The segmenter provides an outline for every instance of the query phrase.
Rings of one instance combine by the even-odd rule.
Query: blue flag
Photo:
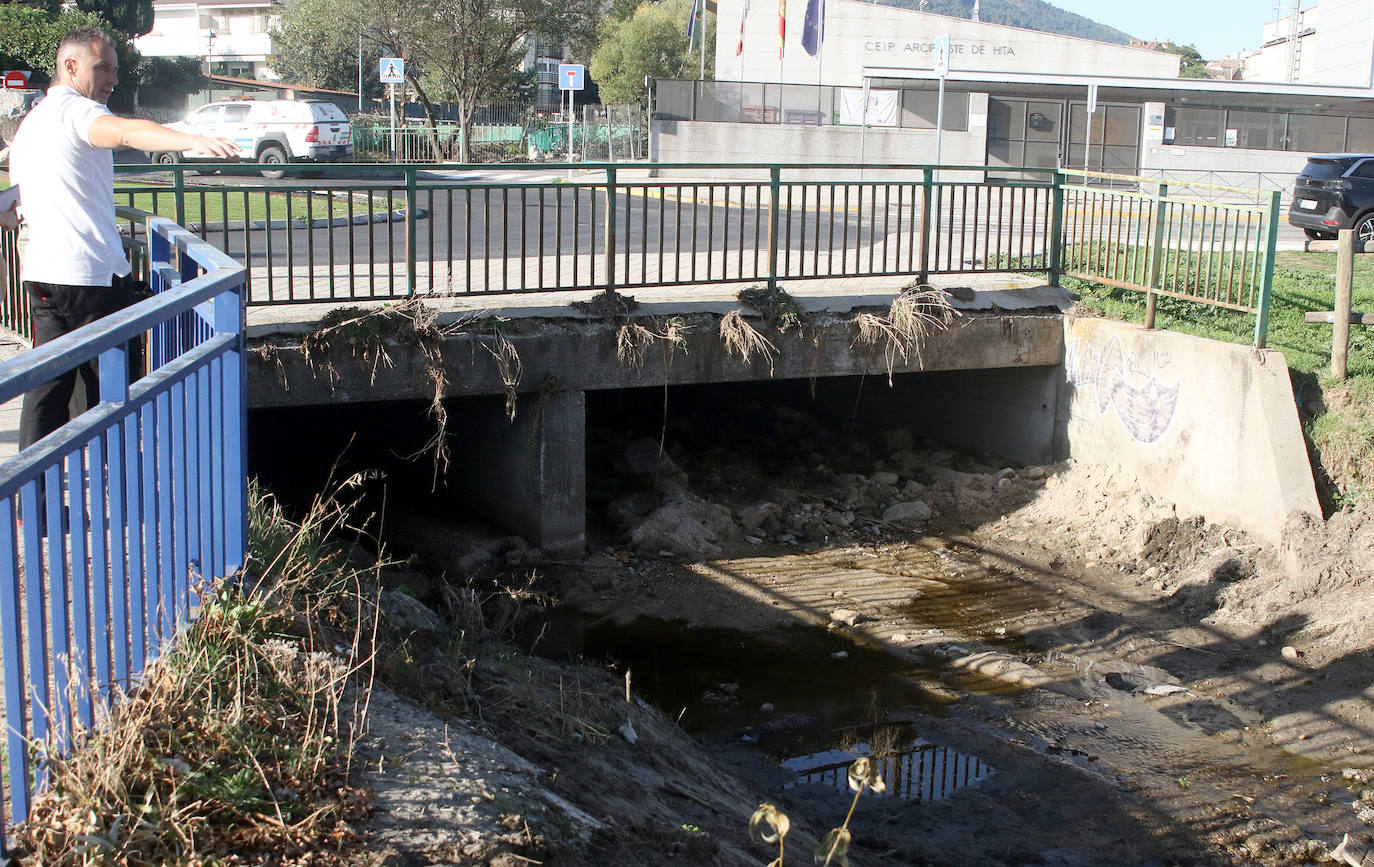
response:
[[[825,0],[808,0],[801,39],[802,45],[806,52],[813,57],[819,54],[824,35]]]
[[[693,0],[689,14],[689,19],[687,23],[686,33],[688,38],[688,50],[690,51],[693,44],[693,39],[695,27],[698,15],[698,9],[700,0]]]

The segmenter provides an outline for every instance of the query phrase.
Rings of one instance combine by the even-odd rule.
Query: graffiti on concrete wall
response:
[[[1157,443],[1169,428],[1176,414],[1181,388],[1181,378],[1174,372],[1171,383],[1166,384],[1164,376],[1172,365],[1167,352],[1127,353],[1118,337],[1113,336],[1101,350],[1086,338],[1071,339],[1066,355],[1066,375],[1076,392],[1077,399],[1091,402],[1101,416],[1112,410],[1125,431],[1139,443],[1149,444]]]

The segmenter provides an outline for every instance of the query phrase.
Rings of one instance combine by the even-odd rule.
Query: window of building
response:
[[[938,91],[903,90],[901,98],[901,107],[899,125],[905,128],[934,129],[938,120],[939,106]],[[943,128],[947,131],[964,131],[968,129],[968,119],[969,93],[946,93],[944,109]]]
[[[1287,134],[1288,115],[1282,113],[1234,110],[1228,110],[1224,143],[1228,147],[1283,150]]]
[[[1288,150],[1315,152],[1338,152],[1345,150],[1346,138],[1346,117],[1321,115],[1291,114],[1289,118],[1289,127]]]
[[[1225,111],[1220,109],[1200,108],[1166,107],[1164,143],[1169,144],[1211,147],[1219,147],[1223,145],[1223,135]]]
[[[1353,152],[1374,153],[1374,118],[1350,117],[1347,126],[1347,144],[1345,150]]]

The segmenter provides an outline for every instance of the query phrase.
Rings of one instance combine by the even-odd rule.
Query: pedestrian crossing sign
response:
[[[380,58],[380,83],[399,84],[404,83],[404,70],[405,62],[403,58],[384,57]]]

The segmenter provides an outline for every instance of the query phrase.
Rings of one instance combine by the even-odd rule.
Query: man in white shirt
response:
[[[29,239],[22,263],[23,286],[31,304],[35,345],[46,343],[136,301],[115,218],[113,186],[113,150],[120,148],[154,151],[189,151],[202,156],[233,158],[239,151],[231,141],[176,131],[150,121],[115,116],[104,105],[116,83],[118,60],[110,36],[97,28],[80,28],[66,33],[58,48],[56,70],[47,94],[25,117],[10,147],[10,180],[21,187],[19,213],[28,228]],[[20,449],[25,448],[66,423],[78,371],[85,385],[88,406],[98,400],[98,368],[92,363],[66,373],[26,394],[20,420]]]

